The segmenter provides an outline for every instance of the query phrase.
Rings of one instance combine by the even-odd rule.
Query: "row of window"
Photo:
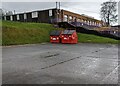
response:
[[[63,21],[66,22],[74,22],[72,21],[81,22],[89,25],[93,25],[100,26],[103,24],[95,22],[91,21],[89,21],[81,19],[78,18],[78,19],[75,17],[70,16],[66,15],[64,15],[64,17]]]
[[[38,12],[32,12],[32,18],[34,18],[38,17]],[[52,16],[52,10],[49,10],[49,16]],[[24,13],[24,19],[27,19],[27,15],[28,14]],[[20,16],[21,15],[17,14],[17,20],[20,20]],[[10,18],[11,22],[13,20],[13,16],[11,14]],[[4,20],[6,20],[6,16],[4,16]]]
[[[20,15],[18,14],[17,16],[16,14],[17,20],[20,20]],[[12,22],[13,20],[13,16],[11,14],[10,19]],[[27,14],[24,14],[24,19],[27,19]],[[7,20],[6,17],[7,16],[4,16],[4,20]]]

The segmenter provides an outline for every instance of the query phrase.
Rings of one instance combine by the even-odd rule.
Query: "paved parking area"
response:
[[[118,66],[119,68],[118,61],[118,47],[117,45],[107,44],[89,44],[85,43],[73,44],[52,44],[49,43],[45,44],[27,45],[21,46],[3,47],[3,52],[2,69],[2,80],[3,84],[117,84],[118,82]]]

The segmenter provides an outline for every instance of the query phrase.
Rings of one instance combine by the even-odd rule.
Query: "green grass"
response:
[[[31,44],[36,43],[49,42],[49,35],[50,31],[57,29],[55,28],[50,24],[40,23],[27,23],[17,22],[3,21],[2,24],[3,24],[2,27],[2,36],[3,40],[2,41],[2,45],[10,45],[25,44]]]
[[[118,40],[112,39],[111,38],[101,37],[99,36],[86,34],[78,33],[78,42],[85,43],[106,43],[117,44],[118,42]]]
[[[2,21],[0,19],[0,47],[2,44]]]
[[[2,45],[12,45],[27,44],[33,44],[38,43],[49,42],[49,35],[50,31],[57,29],[52,26],[54,25],[43,23],[31,23],[15,22],[7,21],[3,21],[2,24],[2,33],[1,32],[0,30],[0,34],[2,34],[2,40]],[[113,43],[117,44],[119,42],[116,40],[112,39],[98,36],[86,34],[78,33],[78,42],[85,43]],[[0,26],[1,28],[1,23]]]

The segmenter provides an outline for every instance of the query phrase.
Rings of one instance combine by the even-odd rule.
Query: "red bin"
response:
[[[61,34],[61,42],[64,43],[69,43],[74,44],[78,43],[78,38],[77,34],[75,30],[64,30]]]
[[[61,31],[57,30],[53,30],[52,32],[51,30],[50,37],[50,42],[53,43],[60,43],[61,41],[60,37],[61,33]]]

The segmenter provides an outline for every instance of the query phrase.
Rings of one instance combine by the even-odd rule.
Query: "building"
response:
[[[92,18],[94,17],[85,16],[87,15],[82,15],[68,11],[67,10],[59,9],[54,8],[54,9],[41,10],[29,12],[17,14],[5,16],[3,16],[3,20],[17,21],[24,22],[31,22],[46,23],[51,23],[66,22],[80,22],[84,23],[88,25],[101,26],[105,24],[101,21],[96,19]]]

